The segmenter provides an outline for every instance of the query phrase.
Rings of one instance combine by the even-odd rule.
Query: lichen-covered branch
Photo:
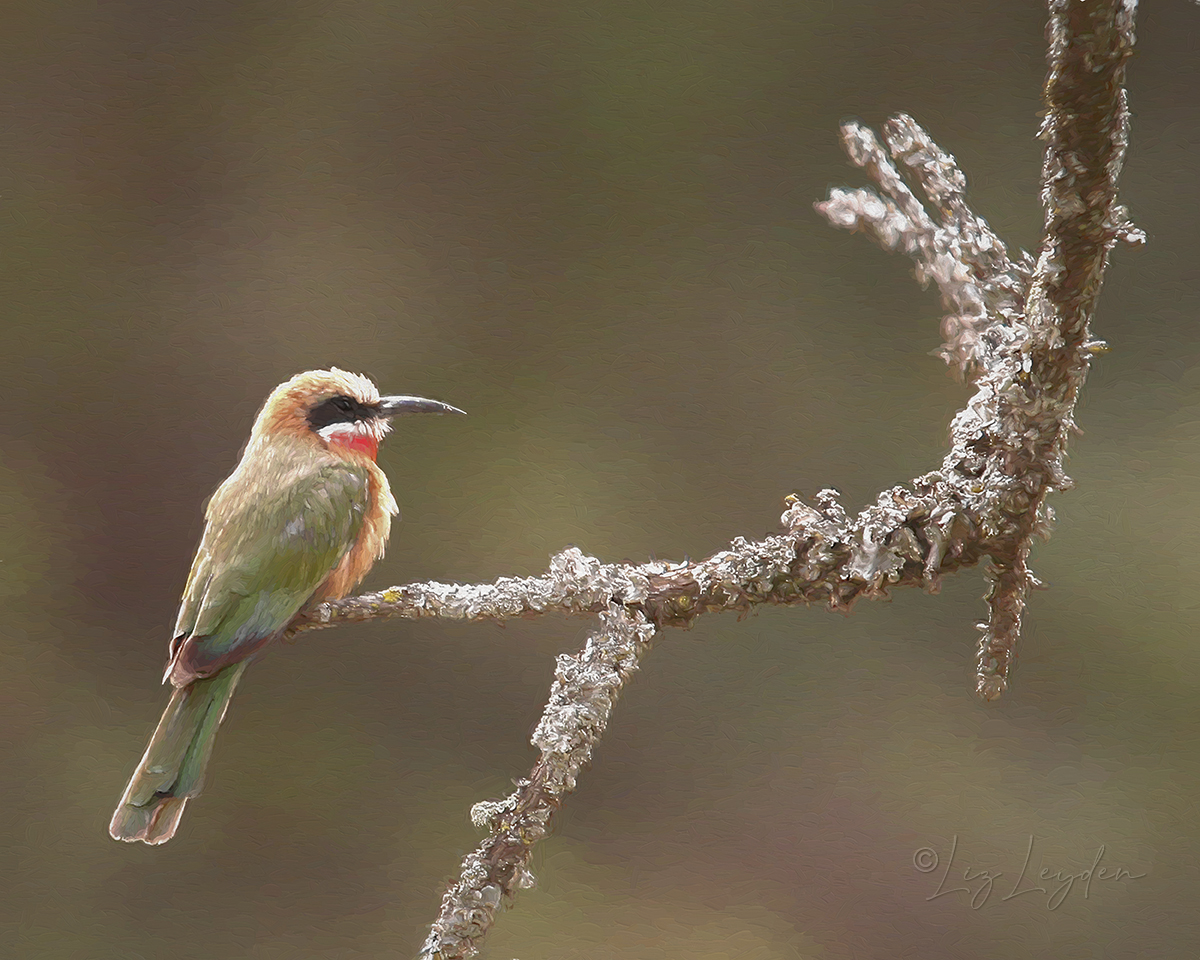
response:
[[[833,225],[866,233],[887,250],[900,250],[916,260],[918,280],[937,283],[947,313],[941,327],[946,341],[941,353],[958,375],[971,379],[988,368],[1008,339],[1002,326],[1021,317],[1034,261],[1025,253],[1011,261],[1005,246],[983,218],[976,216],[965,203],[966,179],[951,156],[940,149],[910,117],[901,114],[884,125],[886,150],[870,129],[855,121],[842,125],[843,142],[853,163],[865,169],[883,192],[883,196],[868,188],[831,190],[829,199],[815,206]],[[895,163],[902,163],[939,217],[936,222],[901,174]]]
[[[860,231],[915,260],[919,280],[937,283],[945,308],[943,357],[974,392],[951,424],[951,449],[938,469],[884,492],[856,517],[849,517],[832,489],[819,492],[811,506],[789,496],[781,533],[754,542],[740,538],[705,561],[607,565],[573,548],[557,555],[543,577],[503,578],[487,585],[416,584],[320,605],[293,622],[290,633],[341,623],[398,617],[497,620],[556,612],[600,617],[600,626],[579,655],[560,659],[549,704],[533,740],[541,759],[508,799],[477,805],[473,815],[489,836],[464,862],[461,878],[447,893],[422,955],[429,959],[472,956],[501,905],[528,881],[528,856],[600,739],[616,698],[658,629],[689,626],[698,615],[760,604],[822,603],[839,610],[905,585],[936,592],[943,576],[986,560],[988,617],[978,647],[976,691],[990,701],[1006,690],[1029,591],[1038,584],[1027,566],[1034,535],[1047,535],[1052,516],[1045,499],[1071,484],[1062,467],[1076,404],[1096,343],[1089,329],[1110,249],[1119,240],[1142,242],[1116,197],[1129,131],[1123,72],[1134,42],[1134,0],[1050,0],[1043,192],[1045,235],[1036,256],[1011,255],[986,222],[966,206],[966,177],[913,119],[901,114],[885,124],[883,142],[860,123],[843,126],[846,151],[879,188],[837,189],[816,208],[836,226]]]
[[[445,893],[440,913],[420,954],[422,960],[468,957],[474,953],[479,940],[487,933],[501,904],[512,897],[517,888],[533,884],[527,867],[533,845],[547,835],[551,816],[566,794],[574,790],[577,777],[604,733],[613,704],[655,635],[655,628],[643,617],[614,602],[600,617],[601,623],[578,655],[559,656],[551,696],[531,741],[541,754],[529,778],[518,783],[516,791],[503,801],[478,803],[472,810],[472,820],[490,833],[482,845],[464,859],[459,881]]]
[[[970,515],[982,516],[982,491],[950,489],[938,472],[885,492],[855,519],[847,515],[832,489],[817,493],[815,509],[790,496],[782,520],[788,531],[753,542],[737,537],[729,547],[704,560],[687,562],[654,561],[643,564],[605,564],[573,547],[555,556],[545,577],[503,578],[485,585],[415,584],[325,603],[292,622],[291,634],[341,623],[394,618],[413,619],[503,620],[552,612],[589,616],[620,606],[657,627],[687,627],[699,614],[733,610],[744,611],[760,603],[791,604],[819,602],[845,610],[861,597],[884,597],[889,587],[917,586],[935,592],[942,576],[981,560],[980,535]]]
[[[919,277],[937,282],[947,309],[943,356],[975,384],[976,393],[952,425],[953,448],[940,473],[951,487],[968,477],[984,489],[985,512],[970,516],[983,537],[978,547],[991,557],[988,619],[979,642],[976,688],[985,699],[996,699],[1006,688],[1028,593],[1034,584],[1027,562],[1033,536],[1049,531],[1048,494],[1070,486],[1062,465],[1078,395],[1095,349],[1089,330],[1109,252],[1117,240],[1142,241],[1115,197],[1129,132],[1123,72],[1134,42],[1134,0],[1051,0],[1045,122],[1040,133],[1046,142],[1042,197],[1046,212],[1044,237],[1035,263],[1025,256],[1014,263],[986,223],[965,208],[963,174],[909,117],[898,117],[887,125],[888,156],[865,128],[851,123],[843,131],[851,157],[872,174],[885,196],[867,190],[835,191],[818,209],[836,225],[865,231],[889,248],[902,249],[917,261]],[[903,162],[937,216],[937,221],[915,198],[891,161]]]

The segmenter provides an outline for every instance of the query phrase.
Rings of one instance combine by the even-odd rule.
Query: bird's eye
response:
[[[364,410],[361,403],[348,395],[335,395],[322,400],[307,412],[307,421],[313,430],[320,430],[332,424],[354,422],[363,418]]]

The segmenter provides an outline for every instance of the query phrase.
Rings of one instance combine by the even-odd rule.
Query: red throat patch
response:
[[[356,452],[366,454],[373,460],[377,458],[379,443],[378,439],[372,436],[357,434],[341,445]]]
[[[356,429],[352,426],[348,426],[347,429],[330,432],[326,437],[328,443],[335,449],[351,451],[369,456],[373,461],[378,457],[379,439],[372,433]]]

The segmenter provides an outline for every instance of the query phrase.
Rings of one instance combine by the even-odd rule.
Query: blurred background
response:
[[[676,0],[469,2],[111,0],[105,3],[6,4],[0,137],[0,396],[0,955],[11,958],[337,960],[414,954],[464,853],[476,844],[469,805],[506,794],[535,759],[527,740],[548,691],[555,653],[580,645],[587,622],[556,618],[501,626],[395,622],[307,634],[250,671],[220,735],[207,789],[164,848],[111,842],[105,825],[167,697],[159,682],[176,605],[202,525],[201,503],[233,466],[263,397],[295,371],[333,364],[372,375],[385,390],[444,398],[471,416],[405,421],[381,452],[405,520],[365,586],[538,574],[569,543],[606,560],[697,557],[776,529],[784,495],[838,487],[849,510],[941,462],[950,418],[968,395],[937,359],[939,300],[913,283],[909,262],[826,226],[811,209],[831,186],[865,182],[839,149],[838,122],[908,111],[963,165],[974,206],[1015,247],[1037,244],[1042,4]],[[978,570],[949,581],[940,597],[906,592],[843,617],[812,607],[715,618],[663,636],[617,709],[602,748],[534,860],[539,883],[501,917],[485,955],[500,958],[1190,957],[1200,939],[1200,678],[1197,534],[1200,530],[1197,168],[1200,8],[1166,1],[1143,10],[1130,81],[1134,120],[1122,195],[1151,244],[1115,250],[1094,331],[1114,347],[1093,366],[1068,467],[1079,487],[1053,499],[1060,525],[1032,562],[1050,589],[1033,597],[1012,691],[991,707],[972,696],[975,622],[985,614]],[[1038,881],[1085,872],[1100,856],[1106,879]]]

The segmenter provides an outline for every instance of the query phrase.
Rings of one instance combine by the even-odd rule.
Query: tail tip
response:
[[[115,812],[109,827],[109,834],[113,839],[128,842],[141,841],[151,845],[159,845],[174,837],[188,798],[171,796],[157,799],[145,807],[123,802]]]

